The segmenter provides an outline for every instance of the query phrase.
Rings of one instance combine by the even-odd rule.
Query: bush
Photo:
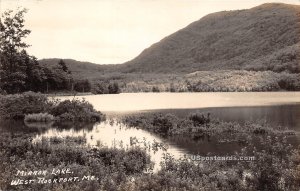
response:
[[[60,102],[50,110],[50,114],[51,114],[57,117],[62,121],[87,121],[98,122],[102,120],[104,120],[105,116],[100,112],[96,111],[91,104],[84,100],[72,99],[74,100],[67,100]]]
[[[155,115],[153,119],[152,124],[155,127],[156,131],[156,132],[164,134],[168,134],[171,129],[173,128],[173,124],[172,115],[170,114],[168,115]]]
[[[35,114],[29,114],[25,115],[24,121],[27,122],[49,122],[55,120],[55,117],[53,115],[46,113],[39,113]]]
[[[39,93],[30,92],[26,92],[22,94],[0,95],[0,118],[13,119],[22,119],[24,118],[26,114],[38,113],[42,113],[47,111],[52,105],[52,103],[48,101],[48,100],[46,96]]]
[[[98,122],[105,119],[105,117],[102,113],[95,110],[91,104],[84,100],[81,101],[77,99],[70,100],[66,100],[61,102],[56,101],[49,101],[45,95],[38,93],[31,92],[27,92],[22,94],[6,95],[0,95],[0,118],[11,119],[24,119],[26,115],[25,122],[36,121],[49,121],[54,120],[54,116],[55,117],[62,121],[81,121]]]
[[[190,114],[188,118],[189,118],[189,120],[193,121],[194,125],[195,126],[202,125],[206,124],[210,122],[210,113],[207,114],[207,117],[204,116],[204,114],[198,113],[193,113],[191,114]]]

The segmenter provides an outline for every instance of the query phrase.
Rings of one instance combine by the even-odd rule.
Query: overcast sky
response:
[[[46,58],[70,58],[82,61],[87,61],[100,64],[116,64],[125,62],[134,58],[143,50],[164,37],[171,34],[204,16],[209,13],[226,10],[232,10],[250,8],[268,2],[282,2],[292,4],[300,4],[300,0],[285,0],[279,1],[275,0],[271,1],[263,0],[0,0],[1,12],[7,9],[15,9],[20,6],[30,9],[26,16],[26,27],[32,31],[26,41],[32,45],[28,50],[29,53],[35,56],[39,59]]]

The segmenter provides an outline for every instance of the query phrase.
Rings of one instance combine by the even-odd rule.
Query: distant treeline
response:
[[[146,74],[141,77],[141,75],[131,76],[131,79],[126,79],[124,84],[121,85],[122,92],[237,92],[247,92],[276,91],[300,91],[300,74],[293,74],[285,72],[278,73],[270,71],[259,71],[233,70],[220,70],[218,71],[200,71],[185,75],[175,74],[170,75],[164,74]]]

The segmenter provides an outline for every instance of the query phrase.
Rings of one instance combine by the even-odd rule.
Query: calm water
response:
[[[300,92],[285,92],[257,93],[146,93],[110,95],[101,95],[81,96],[77,98],[84,98],[88,101],[93,104],[96,109],[101,111],[108,115],[109,121],[94,125],[82,125],[55,127],[51,125],[43,125],[45,130],[41,131],[39,135],[35,137],[35,141],[42,137],[63,136],[85,136],[87,139],[87,144],[93,146],[103,145],[109,147],[119,147],[128,148],[134,145],[138,145],[148,149],[152,159],[157,165],[161,158],[166,151],[162,148],[154,152],[151,148],[157,143],[163,143],[168,145],[168,152],[172,154],[177,158],[185,154],[198,154],[205,155],[208,153],[212,153],[221,155],[232,154],[236,151],[238,151],[244,146],[234,142],[228,143],[210,138],[206,138],[201,140],[194,140],[188,137],[177,136],[173,137],[161,137],[143,130],[130,128],[115,122],[114,118],[134,113],[147,112],[153,112],[172,113],[179,116],[185,116],[192,112],[198,111],[206,113],[210,112],[212,117],[225,121],[235,121],[241,123],[248,121],[258,122],[259,121],[265,121],[274,126],[281,126],[288,127],[295,130],[300,134]],[[299,143],[299,136],[290,138],[290,142],[296,145]],[[73,99],[73,97],[60,97],[60,99]],[[40,124],[31,124],[32,128],[40,126]]]
[[[242,123],[246,121],[251,121],[255,122],[260,121],[266,121],[272,125],[279,126],[277,125],[288,127],[300,131],[300,92],[224,92],[214,93],[208,92],[206,93],[128,93],[112,95],[100,95],[78,96],[77,98],[81,99],[83,98],[92,103],[97,110],[102,111],[110,116],[127,115],[131,113],[142,112],[154,112],[173,113],[181,116],[185,116],[189,113],[197,111],[208,113],[211,113],[214,118],[218,118],[225,121],[234,121]],[[65,97],[60,97],[60,99],[74,99],[70,96]]]
[[[300,104],[300,92],[226,92],[216,93],[210,92],[205,93],[127,93],[112,95],[99,95],[77,96],[77,98],[84,98],[88,101],[93,104],[96,109],[105,112],[111,111],[118,112],[132,112],[144,110],[176,109],[186,109],[209,108],[221,107],[256,106],[278,105],[291,104]],[[71,95],[66,97],[59,97],[62,99],[73,99]]]

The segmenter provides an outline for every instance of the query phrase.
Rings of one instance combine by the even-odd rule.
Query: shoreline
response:
[[[193,91],[177,92],[164,91],[158,92],[147,92],[143,91],[137,92],[128,92],[126,91],[115,94],[94,94],[91,92],[83,92],[85,93],[79,92],[75,92],[77,93],[71,92],[65,92],[47,93],[40,93],[47,96],[81,96],[100,95],[109,95],[128,94],[165,94],[169,93],[174,94],[183,94],[190,93],[194,94],[201,93],[284,93],[293,92],[295,93],[300,92],[300,91],[292,91],[282,90],[278,90],[276,91],[201,91],[197,92]]]
[[[83,92],[85,93],[79,92],[74,92],[76,93],[72,92],[54,92],[52,93],[41,93],[44,95],[48,97],[59,96],[85,96],[90,95],[94,95],[96,94],[92,94],[91,92]]]

